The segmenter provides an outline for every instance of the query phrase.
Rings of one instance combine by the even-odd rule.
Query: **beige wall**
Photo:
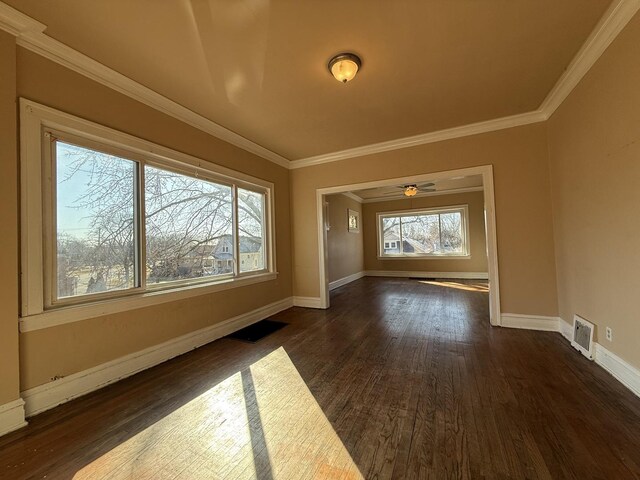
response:
[[[357,273],[363,271],[364,267],[363,252],[363,228],[357,233],[348,231],[347,220],[347,213],[348,209],[360,212],[362,222],[362,205],[356,201],[342,194],[328,195],[324,198],[328,205],[328,217],[330,229],[327,233],[328,267],[329,283]]]
[[[19,47],[17,53],[17,91],[18,95],[136,136],[275,183],[275,211],[278,279],[273,281],[161,305],[20,334],[21,386],[23,390],[48,382],[55,376],[65,376],[145,348],[284,298],[291,295],[291,285],[289,195],[289,172],[285,169],[206,134]],[[5,286],[12,294],[7,296],[15,327],[17,298],[16,289],[17,275],[7,275],[0,292],[5,292]],[[2,178],[2,196],[15,197],[17,178],[14,164]],[[15,229],[15,199],[6,218],[11,229]],[[14,253],[6,264],[15,265],[17,259]]]
[[[502,312],[510,313],[546,315],[557,315],[557,300],[546,133],[545,124],[534,124],[494,132],[371,155],[292,170],[292,210],[294,257],[294,291],[296,296],[319,297],[319,269],[316,227],[316,189],[489,164],[493,165],[494,173]]]
[[[483,191],[448,195],[429,196],[372,203],[363,204],[364,247],[365,269],[370,270],[404,271],[417,272],[488,272],[484,218],[484,200]],[[457,259],[378,259],[378,248],[377,213],[450,206],[455,205],[468,205],[469,219],[469,233],[470,257]]]
[[[558,110],[548,123],[560,314],[565,321],[571,322],[574,313],[578,313],[597,325],[596,336],[598,342],[636,367],[640,367],[640,315],[638,306],[640,251],[640,127],[640,15],[636,15]],[[613,343],[605,340],[605,326],[613,328]]]
[[[2,230],[0,237],[0,271],[2,275],[0,282],[0,405],[19,398],[18,337],[17,318],[18,312],[18,174],[16,130],[15,65],[16,46],[14,37],[0,30],[0,179],[3,179],[0,191],[0,223]]]

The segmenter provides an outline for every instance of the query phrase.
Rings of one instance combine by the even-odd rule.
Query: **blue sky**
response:
[[[87,192],[90,179],[89,166],[83,167],[67,178],[73,171],[72,167],[73,159],[69,154],[81,152],[89,150],[59,141],[56,143],[57,169],[57,224],[58,233],[67,233],[73,236],[80,237],[87,235],[90,227],[91,217],[95,215],[94,209],[79,206],[79,198]],[[104,154],[105,157],[115,159],[119,158]],[[126,162],[132,162],[129,160],[120,160]]]

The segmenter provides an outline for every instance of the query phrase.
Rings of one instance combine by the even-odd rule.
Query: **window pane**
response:
[[[438,252],[440,248],[440,237],[438,215],[425,215],[402,217],[402,228],[404,253],[413,254],[430,254]]]
[[[136,162],[92,150],[56,141],[56,188],[57,298],[69,297],[132,288],[136,286],[134,233],[135,229],[135,196]]]
[[[463,221],[464,210],[457,210],[444,213],[435,212],[416,213],[404,212],[397,217],[383,217],[379,227],[383,232],[380,248],[383,254],[390,255],[422,256],[451,255],[466,255],[468,247]]]
[[[152,284],[163,283],[186,279],[202,278],[233,273],[232,198],[231,187],[149,166],[145,166],[146,264],[147,283]]]
[[[462,216],[460,212],[444,213],[440,215],[441,225],[441,248],[439,253],[451,253],[460,254],[464,253],[464,238],[462,228]]]
[[[247,272],[265,269],[264,247],[263,243],[264,235],[264,194],[254,192],[240,188],[238,188],[238,222],[240,257],[240,272]]]
[[[384,246],[383,251],[384,254],[397,254],[401,253],[400,230],[400,217],[387,217],[382,219],[383,237]]]

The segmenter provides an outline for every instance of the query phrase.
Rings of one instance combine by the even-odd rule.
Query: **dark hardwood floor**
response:
[[[152,479],[320,478],[547,479],[640,479],[640,400],[600,368],[575,352],[559,334],[489,327],[487,286],[476,282],[364,278],[332,292],[332,308],[327,311],[293,308],[274,317],[290,324],[254,345],[225,338],[31,419],[29,427],[0,439],[0,478],[95,479],[111,478]]]

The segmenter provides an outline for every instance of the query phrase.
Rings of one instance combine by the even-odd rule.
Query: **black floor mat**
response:
[[[254,343],[282,328],[289,324],[271,320],[263,320],[237,331],[227,336],[231,338],[248,342]]]

